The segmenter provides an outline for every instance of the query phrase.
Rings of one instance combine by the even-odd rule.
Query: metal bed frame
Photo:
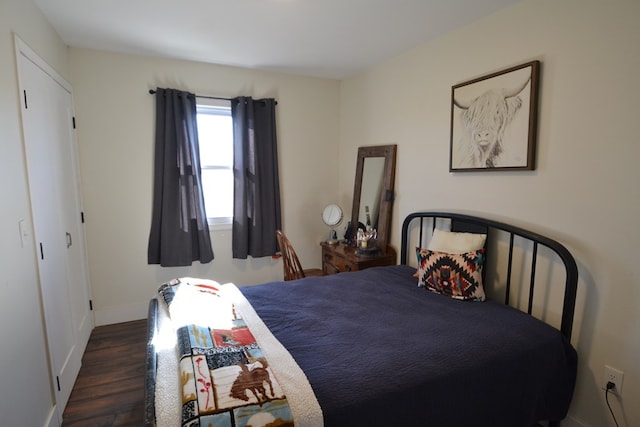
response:
[[[540,246],[548,248],[558,256],[564,265],[566,275],[560,331],[569,341],[571,337],[577,289],[578,271],[575,260],[569,251],[560,243],[550,238],[522,228],[494,220],[459,213],[441,212],[417,212],[409,215],[404,220],[402,228],[401,263],[406,265],[411,227],[419,227],[419,245],[425,241],[425,222],[431,223],[431,229],[435,228],[438,220],[443,219],[450,221],[450,231],[480,233],[487,234],[489,242],[491,230],[497,230],[507,233],[509,237],[508,267],[504,303],[509,305],[511,287],[513,254],[515,237],[519,237],[532,245],[532,253],[530,265],[530,278],[528,294],[527,314],[532,314],[538,252]]]

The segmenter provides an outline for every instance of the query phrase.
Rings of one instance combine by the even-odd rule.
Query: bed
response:
[[[146,425],[294,425],[356,426],[421,425],[446,426],[532,426],[543,420],[554,426],[567,415],[576,380],[577,353],[570,343],[578,274],[575,260],[563,245],[548,237],[502,222],[461,213],[441,212],[419,212],[408,215],[403,222],[400,265],[238,288],[202,279],[184,278],[163,284],[149,305],[145,413]],[[233,327],[204,329],[210,344],[194,343],[194,334],[186,333],[183,324],[190,323],[171,311],[181,303],[191,313],[231,313]],[[456,236],[486,236],[477,249],[453,255],[433,247],[437,230]],[[185,392],[186,374],[175,372],[186,355],[200,362],[206,354],[205,379],[194,379],[189,393]],[[451,266],[440,257],[469,260],[470,252],[477,268],[469,280],[449,277]],[[466,297],[432,288],[446,271],[448,283],[471,283]],[[198,415],[198,407],[205,407],[204,397],[184,397],[198,390],[216,389],[215,398],[227,402]],[[207,296],[214,304],[177,302],[177,291]],[[158,343],[182,330],[180,349]],[[240,378],[253,375],[253,389],[233,390]],[[189,362],[190,375],[197,377],[199,367]],[[250,339],[234,327],[248,327]],[[482,299],[474,280],[481,283]]]

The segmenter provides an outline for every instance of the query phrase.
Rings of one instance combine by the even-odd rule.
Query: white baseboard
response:
[[[581,421],[570,415],[568,415],[561,423],[561,427],[590,427],[589,425],[584,423]]]
[[[54,404],[44,424],[44,427],[59,427],[61,424],[61,420],[57,409],[57,405]]]
[[[99,326],[138,320],[147,318],[148,308],[148,302],[140,303],[104,308],[104,309],[94,310],[95,326]]]

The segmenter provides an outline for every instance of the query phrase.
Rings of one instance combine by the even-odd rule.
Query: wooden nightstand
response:
[[[341,272],[357,271],[372,267],[392,265],[396,265],[396,251],[389,245],[387,250],[375,256],[356,256],[356,247],[346,245],[342,243],[334,244],[329,244],[322,241],[322,266],[324,274],[333,274]]]

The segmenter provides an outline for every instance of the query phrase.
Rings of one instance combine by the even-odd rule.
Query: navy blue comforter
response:
[[[240,289],[272,332],[289,351],[306,374],[322,408],[326,426],[487,426],[530,427],[538,420],[559,420],[565,417],[574,389],[577,361],[576,351],[557,330],[534,318],[509,307],[492,301],[476,302],[459,301],[418,288],[412,274],[416,270],[406,266],[391,266],[289,282],[276,282]]]

